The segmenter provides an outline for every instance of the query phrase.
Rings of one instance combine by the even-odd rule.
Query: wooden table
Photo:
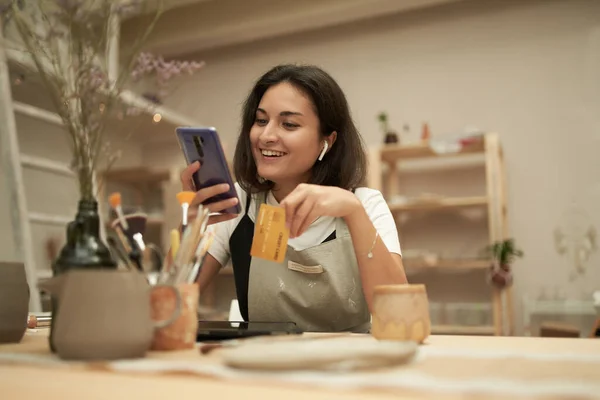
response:
[[[53,362],[58,359],[49,354],[46,331],[28,332],[19,344],[0,345],[0,400],[38,398],[50,399],[186,399],[271,399],[284,400],[309,399],[313,400],[358,399],[465,399],[465,393],[434,392],[412,388],[377,389],[369,388],[344,390],[280,382],[258,382],[251,379],[228,379],[179,373],[157,374],[109,371],[100,365],[59,366],[39,363],[13,362],[5,358],[10,355],[24,355],[44,357]],[[437,380],[459,375],[464,383],[483,382],[485,376],[498,373],[500,379],[521,379],[521,384],[545,377],[553,381],[563,378],[588,387],[585,398],[600,398],[600,341],[595,339],[500,337],[432,336],[419,349],[429,355],[415,366],[407,366],[404,372],[425,372]],[[218,349],[203,357],[197,349],[187,351],[150,353],[146,359],[169,360],[190,360],[194,362],[219,364],[220,358]],[[471,398],[509,398],[505,394],[473,393]],[[528,355],[524,359],[519,359],[521,353]]]

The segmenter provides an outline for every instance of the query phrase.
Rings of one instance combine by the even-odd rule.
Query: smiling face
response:
[[[250,139],[253,157],[256,163],[258,175],[275,183],[276,188],[293,186],[309,180],[312,168],[323,148],[323,140],[320,135],[319,120],[311,100],[301,91],[288,82],[283,82],[270,87],[263,96],[256,112],[256,118],[250,130]]]

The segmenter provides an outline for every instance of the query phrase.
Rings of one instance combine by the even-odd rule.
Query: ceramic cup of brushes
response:
[[[411,341],[421,343],[430,335],[431,329],[428,298],[424,284],[402,284],[400,285],[384,285],[375,287],[373,301],[372,321],[371,334],[376,338],[382,340]]]
[[[213,234],[206,231],[209,215],[209,210],[201,205],[197,209],[196,218],[188,224],[187,214],[194,192],[182,192],[178,194],[177,199],[182,206],[182,234],[176,230],[171,231],[171,252],[172,262],[166,263],[159,277],[158,282],[175,286],[181,295],[182,301],[182,309],[179,318],[171,325],[156,331],[152,345],[152,350],[175,350],[191,348],[195,345],[198,323],[199,287],[196,281],[201,271],[204,259],[213,240]],[[152,312],[154,317],[159,319],[170,313],[173,306],[172,293],[162,290],[152,292]]]
[[[39,287],[57,297],[61,303],[60,311],[52,316],[54,328],[53,344],[59,357],[68,360],[108,360],[138,358],[143,357],[150,348],[155,330],[164,328],[174,323],[181,314],[182,304],[180,291],[171,286],[159,285],[151,287],[143,274],[136,271],[102,270],[72,270],[38,284]],[[171,292],[173,305],[168,315],[163,314],[160,320],[154,319],[151,310],[151,293],[158,290]]]
[[[173,323],[161,328],[157,329],[154,333],[151,345],[152,350],[160,351],[189,349],[194,347],[197,335],[198,323],[199,285],[195,283],[180,283],[175,286],[179,293],[181,298],[181,311]],[[151,292],[151,314],[153,320],[163,320],[168,318],[173,312],[177,305],[177,299],[171,290],[163,286]]]

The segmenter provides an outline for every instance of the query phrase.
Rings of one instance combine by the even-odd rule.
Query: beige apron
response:
[[[250,321],[262,321],[277,322],[294,321],[303,331],[315,331],[330,332],[347,331],[368,333],[370,329],[370,315],[363,291],[357,263],[350,233],[343,219],[336,218],[336,239],[297,252],[288,245],[285,259],[282,264],[254,257],[251,259],[248,290],[248,315]],[[256,203],[256,216],[261,204],[265,202],[266,194],[261,194]]]

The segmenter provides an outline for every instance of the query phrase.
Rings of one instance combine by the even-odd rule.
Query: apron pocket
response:
[[[324,272],[324,268],[320,265],[312,266],[307,266],[297,263],[293,261],[289,260],[288,263],[288,269],[299,272],[307,274],[320,274]]]

